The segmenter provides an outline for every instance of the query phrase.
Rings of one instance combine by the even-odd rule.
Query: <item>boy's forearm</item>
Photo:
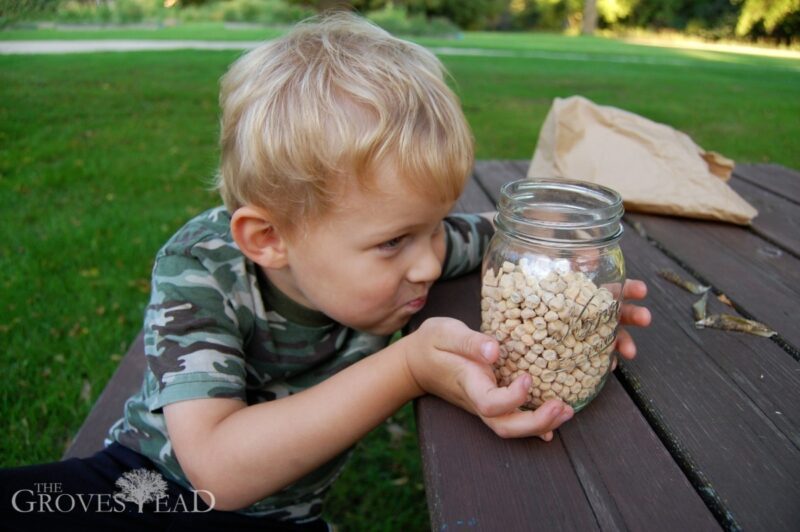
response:
[[[240,409],[215,426],[202,454],[207,458],[204,486],[194,486],[208,490],[215,494],[218,509],[235,509],[244,507],[281,489],[317,468],[351,446],[407,402],[423,393],[409,371],[403,351],[407,339],[403,339],[349,367],[319,384],[292,396]]]

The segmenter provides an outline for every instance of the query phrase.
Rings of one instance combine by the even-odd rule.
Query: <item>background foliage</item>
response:
[[[0,27],[24,20],[51,20],[63,23],[91,22],[96,23],[174,23],[178,21],[213,21],[244,22],[275,25],[289,24],[319,11],[334,8],[356,9],[390,30],[410,35],[454,35],[458,30],[518,30],[579,31],[584,23],[584,13],[591,13],[593,21],[591,27],[619,33],[639,29],[679,32],[708,39],[734,39],[789,44],[800,42],[800,0],[459,0],[0,0]]]

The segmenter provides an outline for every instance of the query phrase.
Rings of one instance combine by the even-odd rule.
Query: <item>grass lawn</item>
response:
[[[0,56],[0,267],[5,274],[0,283],[0,363],[6,375],[0,387],[2,406],[0,465],[9,466],[58,459],[140,326],[147,298],[152,257],[162,242],[190,216],[219,202],[207,189],[216,164],[217,82],[238,52],[172,51],[40,56]],[[800,169],[800,61],[636,46],[610,40],[538,35],[467,34],[459,41],[424,41],[428,45],[506,50],[517,57],[443,56],[476,137],[478,158],[530,158],[540,126],[553,98],[581,94],[601,104],[618,106],[685,131],[703,147],[745,162],[773,162]],[[427,529],[428,524],[412,411],[409,405],[365,439],[329,498],[328,517],[348,530]]]

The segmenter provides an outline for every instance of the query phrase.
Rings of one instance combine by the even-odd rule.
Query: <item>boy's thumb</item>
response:
[[[496,359],[499,352],[499,348],[496,342],[489,338],[484,335],[480,335],[484,337],[481,341],[480,351],[481,355],[485,361],[489,363],[493,363]]]
[[[465,326],[466,332],[466,336],[463,342],[463,348],[459,351],[463,356],[467,356],[480,362],[489,363],[493,363],[499,355],[499,347],[496,340],[482,333],[470,329]]]
[[[438,349],[451,352],[483,363],[492,363],[499,355],[499,345],[495,339],[485,334],[472,330],[461,321],[449,319],[431,319],[432,323],[437,324],[434,343]]]

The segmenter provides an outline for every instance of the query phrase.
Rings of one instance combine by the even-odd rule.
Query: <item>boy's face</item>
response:
[[[423,308],[430,285],[440,276],[446,250],[442,220],[452,207],[452,202],[441,203],[408,190],[390,165],[384,165],[376,180],[375,191],[360,190],[355,183],[343,192],[334,211],[309,227],[305,235],[300,234],[287,245],[288,266],[278,286],[299,303],[322,312],[336,321],[359,330],[379,334],[389,334],[403,327],[413,314]]]

